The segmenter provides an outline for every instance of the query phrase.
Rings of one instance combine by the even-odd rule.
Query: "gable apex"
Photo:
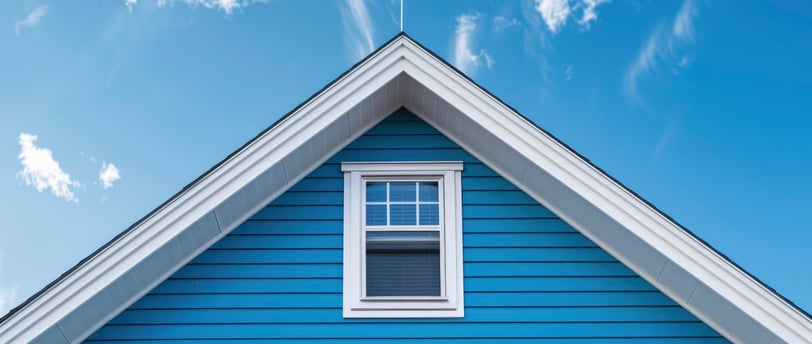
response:
[[[395,110],[403,106],[440,131],[552,211],[731,341],[752,343],[809,342],[812,337],[812,323],[808,316],[589,162],[402,32],[149,214],[2,319],[0,323],[0,343],[35,342],[78,343],[283,192]]]

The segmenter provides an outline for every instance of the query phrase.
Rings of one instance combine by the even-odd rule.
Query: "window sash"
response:
[[[362,273],[361,294],[362,298],[369,299],[398,299],[419,297],[436,298],[445,297],[445,256],[443,232],[443,176],[438,176],[404,178],[390,177],[362,177],[361,197],[362,211],[361,218],[364,224],[362,228],[363,247],[361,253]],[[430,261],[435,271],[425,271],[421,274],[411,275],[412,279],[424,277],[427,284],[435,282],[429,278],[437,278],[436,292],[429,294],[425,292],[428,288],[418,286],[413,279],[408,283],[421,290],[404,291],[401,296],[394,293],[381,292],[377,287],[382,283],[387,284],[380,275],[370,277],[370,273],[385,273],[381,265],[385,259],[383,253],[374,253],[370,261],[370,234],[383,235],[396,232],[407,233],[433,233],[438,247],[435,254],[419,256],[401,252],[396,254],[392,253],[391,257],[396,256],[428,267]],[[413,205],[415,209],[415,224],[397,225],[392,225],[391,205]],[[415,192],[414,201],[391,201],[391,183],[415,183]],[[368,225],[368,205],[386,205],[385,211],[386,225]],[[437,225],[420,225],[420,205],[437,205]],[[367,192],[369,184],[385,184],[385,201],[367,201]],[[436,190],[435,201],[422,201],[420,183],[434,183]],[[406,265],[391,261],[387,263],[392,269],[404,269]],[[388,289],[393,291],[398,289],[391,285]],[[397,277],[392,276],[392,284]]]
[[[441,256],[440,233],[436,231],[397,231],[380,231],[376,232],[368,232],[366,236],[366,297],[398,297],[419,296],[438,297],[442,296],[441,275]]]
[[[443,186],[442,177],[431,177],[391,178],[372,177],[363,179],[362,194],[362,220],[366,228],[407,226],[424,227],[434,227],[441,228],[443,224]],[[402,183],[415,183],[414,201],[392,201],[391,185]],[[399,223],[393,224],[393,205],[414,206],[414,216],[408,216],[414,219],[414,223]],[[372,201],[368,200],[368,190],[370,184],[385,184],[384,201],[378,200]],[[433,197],[423,197],[421,184],[430,184],[434,184]],[[379,220],[370,225],[370,209],[375,209],[376,216],[382,216],[383,218],[375,217]],[[431,214],[427,217],[421,218],[421,215],[427,212]],[[435,223],[424,224],[423,220],[430,221]],[[424,200],[424,198],[432,198],[437,200]],[[385,218],[385,224],[380,222]]]

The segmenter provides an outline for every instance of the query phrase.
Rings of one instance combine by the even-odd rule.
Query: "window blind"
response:
[[[396,232],[367,232],[366,272],[367,296],[440,296],[440,249],[439,232]]]

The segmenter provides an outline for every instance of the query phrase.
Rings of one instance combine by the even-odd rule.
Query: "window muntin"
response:
[[[410,162],[398,163],[386,162],[382,163],[342,163],[342,170],[345,174],[344,283],[344,317],[461,317],[463,313],[461,214],[461,178],[462,162]]]
[[[439,226],[439,194],[438,181],[366,181],[366,197],[365,208],[366,214],[365,218],[366,226]]]

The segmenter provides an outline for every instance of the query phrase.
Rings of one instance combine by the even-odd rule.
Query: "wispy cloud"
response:
[[[16,299],[17,288],[15,287],[9,288],[11,289],[0,288],[0,316],[4,315],[15,305]]]
[[[677,66],[682,68],[686,68],[692,64],[696,57],[692,54],[687,54],[682,56],[677,64]]]
[[[677,129],[679,121],[675,120],[670,123],[666,127],[658,140],[653,152],[653,159],[657,159],[662,153],[668,145],[672,139]]]
[[[21,147],[18,157],[24,168],[16,174],[23,179],[27,185],[35,187],[37,191],[41,192],[46,189],[50,189],[50,191],[53,195],[68,201],[79,202],[71,188],[77,187],[81,187],[80,183],[71,179],[71,177],[61,169],[59,164],[53,157],[51,150],[44,148],[38,147],[33,143],[39,138],[35,135],[20,133],[18,141]]]
[[[345,38],[353,48],[357,57],[362,58],[371,53],[374,49],[373,28],[372,21],[368,12],[366,4],[364,0],[346,0],[346,7],[341,6],[341,13],[345,34]]]
[[[106,189],[113,187],[113,182],[121,178],[118,168],[112,163],[108,164],[107,163],[103,163],[101,171],[99,175],[99,179],[102,183],[103,188]]]
[[[655,27],[633,61],[631,65],[625,72],[623,78],[624,91],[632,102],[636,105],[644,105],[638,90],[640,80],[657,72],[660,66],[667,66],[677,75],[677,68],[687,68],[694,59],[694,54],[683,52],[695,40],[694,20],[699,13],[693,0],[685,0],[675,18],[670,30],[662,23]]]
[[[542,86],[539,94],[541,100],[547,99],[549,93],[548,89],[554,87],[553,74],[553,69],[548,59],[547,55],[553,48],[548,36],[550,34],[542,18],[538,13],[536,6],[531,2],[527,1],[522,3],[521,7],[523,22],[527,24],[523,26],[523,51],[525,55],[535,61],[542,79]]]
[[[19,36],[21,28],[26,27],[34,27],[40,22],[41,18],[47,14],[48,10],[48,6],[42,5],[36,7],[33,11],[29,13],[27,17],[23,20],[18,21],[15,25],[15,31],[17,36]]]
[[[129,12],[132,12],[132,8],[136,5],[137,5],[137,0],[125,0],[125,6],[128,8]]]
[[[481,49],[476,54],[473,47],[478,24],[481,20],[479,13],[462,15],[456,18],[457,22],[457,26],[455,32],[453,56],[454,65],[464,73],[471,75],[475,73],[484,62],[487,68],[491,68],[495,62],[485,49]]]
[[[16,305],[17,286],[15,284],[9,288],[1,287],[0,285],[0,317],[6,314],[12,307]],[[3,258],[0,254],[0,273],[2,270]],[[4,276],[1,273],[0,276]],[[1,279],[0,282],[4,282]]]
[[[651,75],[656,67],[658,58],[666,53],[663,49],[661,42],[663,36],[661,24],[651,33],[648,39],[639,52],[635,60],[625,73],[623,78],[624,90],[632,102],[639,105],[643,105],[638,90],[638,83],[642,77]]]
[[[693,42],[694,38],[694,29],[693,20],[698,15],[698,11],[695,6],[692,0],[686,0],[683,4],[675,19],[672,30],[674,37],[687,42]]]
[[[575,22],[583,29],[587,31],[590,27],[590,23],[598,19],[598,15],[596,10],[599,5],[610,2],[607,0],[535,0],[535,9],[541,16],[549,31],[553,34],[557,34],[570,18],[574,16],[580,11],[580,18],[575,18]]]
[[[509,19],[505,17],[501,16],[496,16],[493,20],[493,30],[497,32],[503,31],[511,27],[521,25],[521,23],[518,19],[514,18]]]
[[[230,16],[236,10],[242,9],[258,2],[265,3],[269,0],[189,0],[155,0],[157,7],[164,7],[168,5],[172,5],[175,3],[179,3],[194,7],[201,6],[205,8],[219,10]],[[124,0],[124,4],[128,9],[131,13],[133,8],[137,5],[138,0]]]

